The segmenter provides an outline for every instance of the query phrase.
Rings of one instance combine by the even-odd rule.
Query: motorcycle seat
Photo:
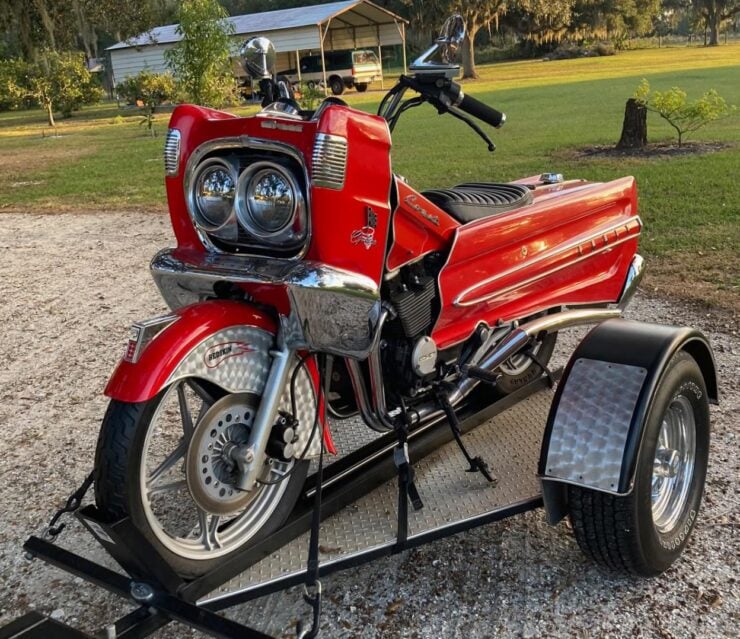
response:
[[[532,202],[532,191],[523,185],[500,183],[465,183],[446,189],[435,189],[424,191],[422,195],[450,215],[463,224],[477,220],[501,214],[528,205]]]

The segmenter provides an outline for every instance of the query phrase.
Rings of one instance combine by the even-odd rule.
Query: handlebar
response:
[[[444,90],[452,105],[472,116],[496,128],[500,128],[506,121],[506,117],[505,113],[501,112],[477,99],[463,93],[462,88],[456,83],[452,81]]]
[[[506,114],[495,109],[469,95],[465,95],[458,106],[461,110],[471,115],[496,128],[500,128],[506,121]]]

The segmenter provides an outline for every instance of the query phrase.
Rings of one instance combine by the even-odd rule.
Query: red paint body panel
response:
[[[641,226],[636,213],[636,190],[633,178],[629,177],[604,184],[577,181],[535,189],[533,205],[464,225],[458,228],[448,260],[439,277],[443,309],[432,334],[441,349],[465,339],[482,320],[493,326],[496,321],[516,319],[558,305],[593,304],[616,301],[623,286],[631,258],[635,253]]]
[[[417,260],[424,255],[434,251],[446,250],[450,243],[453,235],[460,223],[420,194],[400,179],[395,179],[398,196],[398,205],[393,218],[393,242],[387,256],[386,265],[388,271],[392,271]]]
[[[140,402],[149,400],[161,390],[170,375],[185,356],[197,345],[215,332],[232,326],[245,325],[254,326],[276,334],[276,324],[269,316],[249,305],[239,302],[221,300],[205,302],[177,310],[178,319],[154,338],[144,350],[136,364],[121,360],[105,388],[105,395],[113,399],[128,402]]]
[[[312,259],[367,276],[379,284],[383,273],[383,264],[391,219],[390,201],[391,175],[390,154],[391,142],[389,129],[384,119],[341,106],[325,108],[316,131],[346,138],[348,148],[346,176],[344,186],[341,190],[318,187],[312,187],[312,238],[307,256]],[[353,233],[368,226],[368,206],[376,216],[376,227],[371,231],[375,243],[370,246],[352,242]]]

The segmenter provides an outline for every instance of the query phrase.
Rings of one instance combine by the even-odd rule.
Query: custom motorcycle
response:
[[[97,510],[112,521],[127,517],[180,576],[200,576],[279,529],[293,508],[312,465],[337,452],[331,436],[358,416],[369,429],[398,434],[398,464],[413,502],[414,488],[404,441],[417,429],[452,427],[468,466],[493,481],[496,470],[485,463],[486,451],[469,450],[459,433],[459,415],[468,406],[483,407],[547,374],[558,331],[578,325],[599,324],[574,354],[560,381],[545,434],[539,471],[549,521],[570,517],[579,543],[597,562],[644,576],[664,571],[681,552],[696,519],[703,488],[709,440],[708,400],[717,399],[710,347],[698,332],[615,320],[632,297],[643,272],[643,259],[636,253],[641,229],[635,180],[628,176],[602,184],[548,173],[505,183],[471,182],[419,192],[391,169],[392,130],[407,109],[427,105],[472,127],[494,149],[488,134],[478,121],[495,128],[504,125],[506,115],[462,91],[454,56],[463,34],[459,17],[448,20],[439,38],[383,98],[376,116],[352,108],[334,96],[312,111],[302,110],[287,84],[274,82],[274,49],[264,37],[252,40],[241,50],[245,66],[267,89],[273,101],[251,118],[191,105],[178,106],[172,115],[165,145],[166,190],[177,246],[160,251],[150,264],[153,277],[172,313],[134,324],[123,358],[105,390],[111,401],[100,432],[94,468]]]

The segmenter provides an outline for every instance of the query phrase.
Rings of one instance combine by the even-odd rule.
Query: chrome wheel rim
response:
[[[692,404],[685,395],[679,394],[671,402],[664,415],[654,454],[651,488],[651,498],[653,522],[658,531],[664,534],[670,533],[679,525],[689,494],[694,472],[696,452],[696,422]]]
[[[237,511],[223,514],[214,514],[203,509],[193,495],[188,484],[187,475],[188,458],[194,434],[213,413],[210,409],[220,403],[201,395],[185,380],[172,385],[164,395],[151,419],[143,447],[139,476],[140,497],[147,523],[159,542],[174,554],[189,560],[202,560],[213,559],[228,554],[244,544],[258,532],[276,509],[287,487],[288,481],[276,481],[290,470],[292,463],[276,462],[267,465],[261,479],[272,483],[254,488],[252,498]],[[250,426],[256,406],[245,406],[239,412]]]

